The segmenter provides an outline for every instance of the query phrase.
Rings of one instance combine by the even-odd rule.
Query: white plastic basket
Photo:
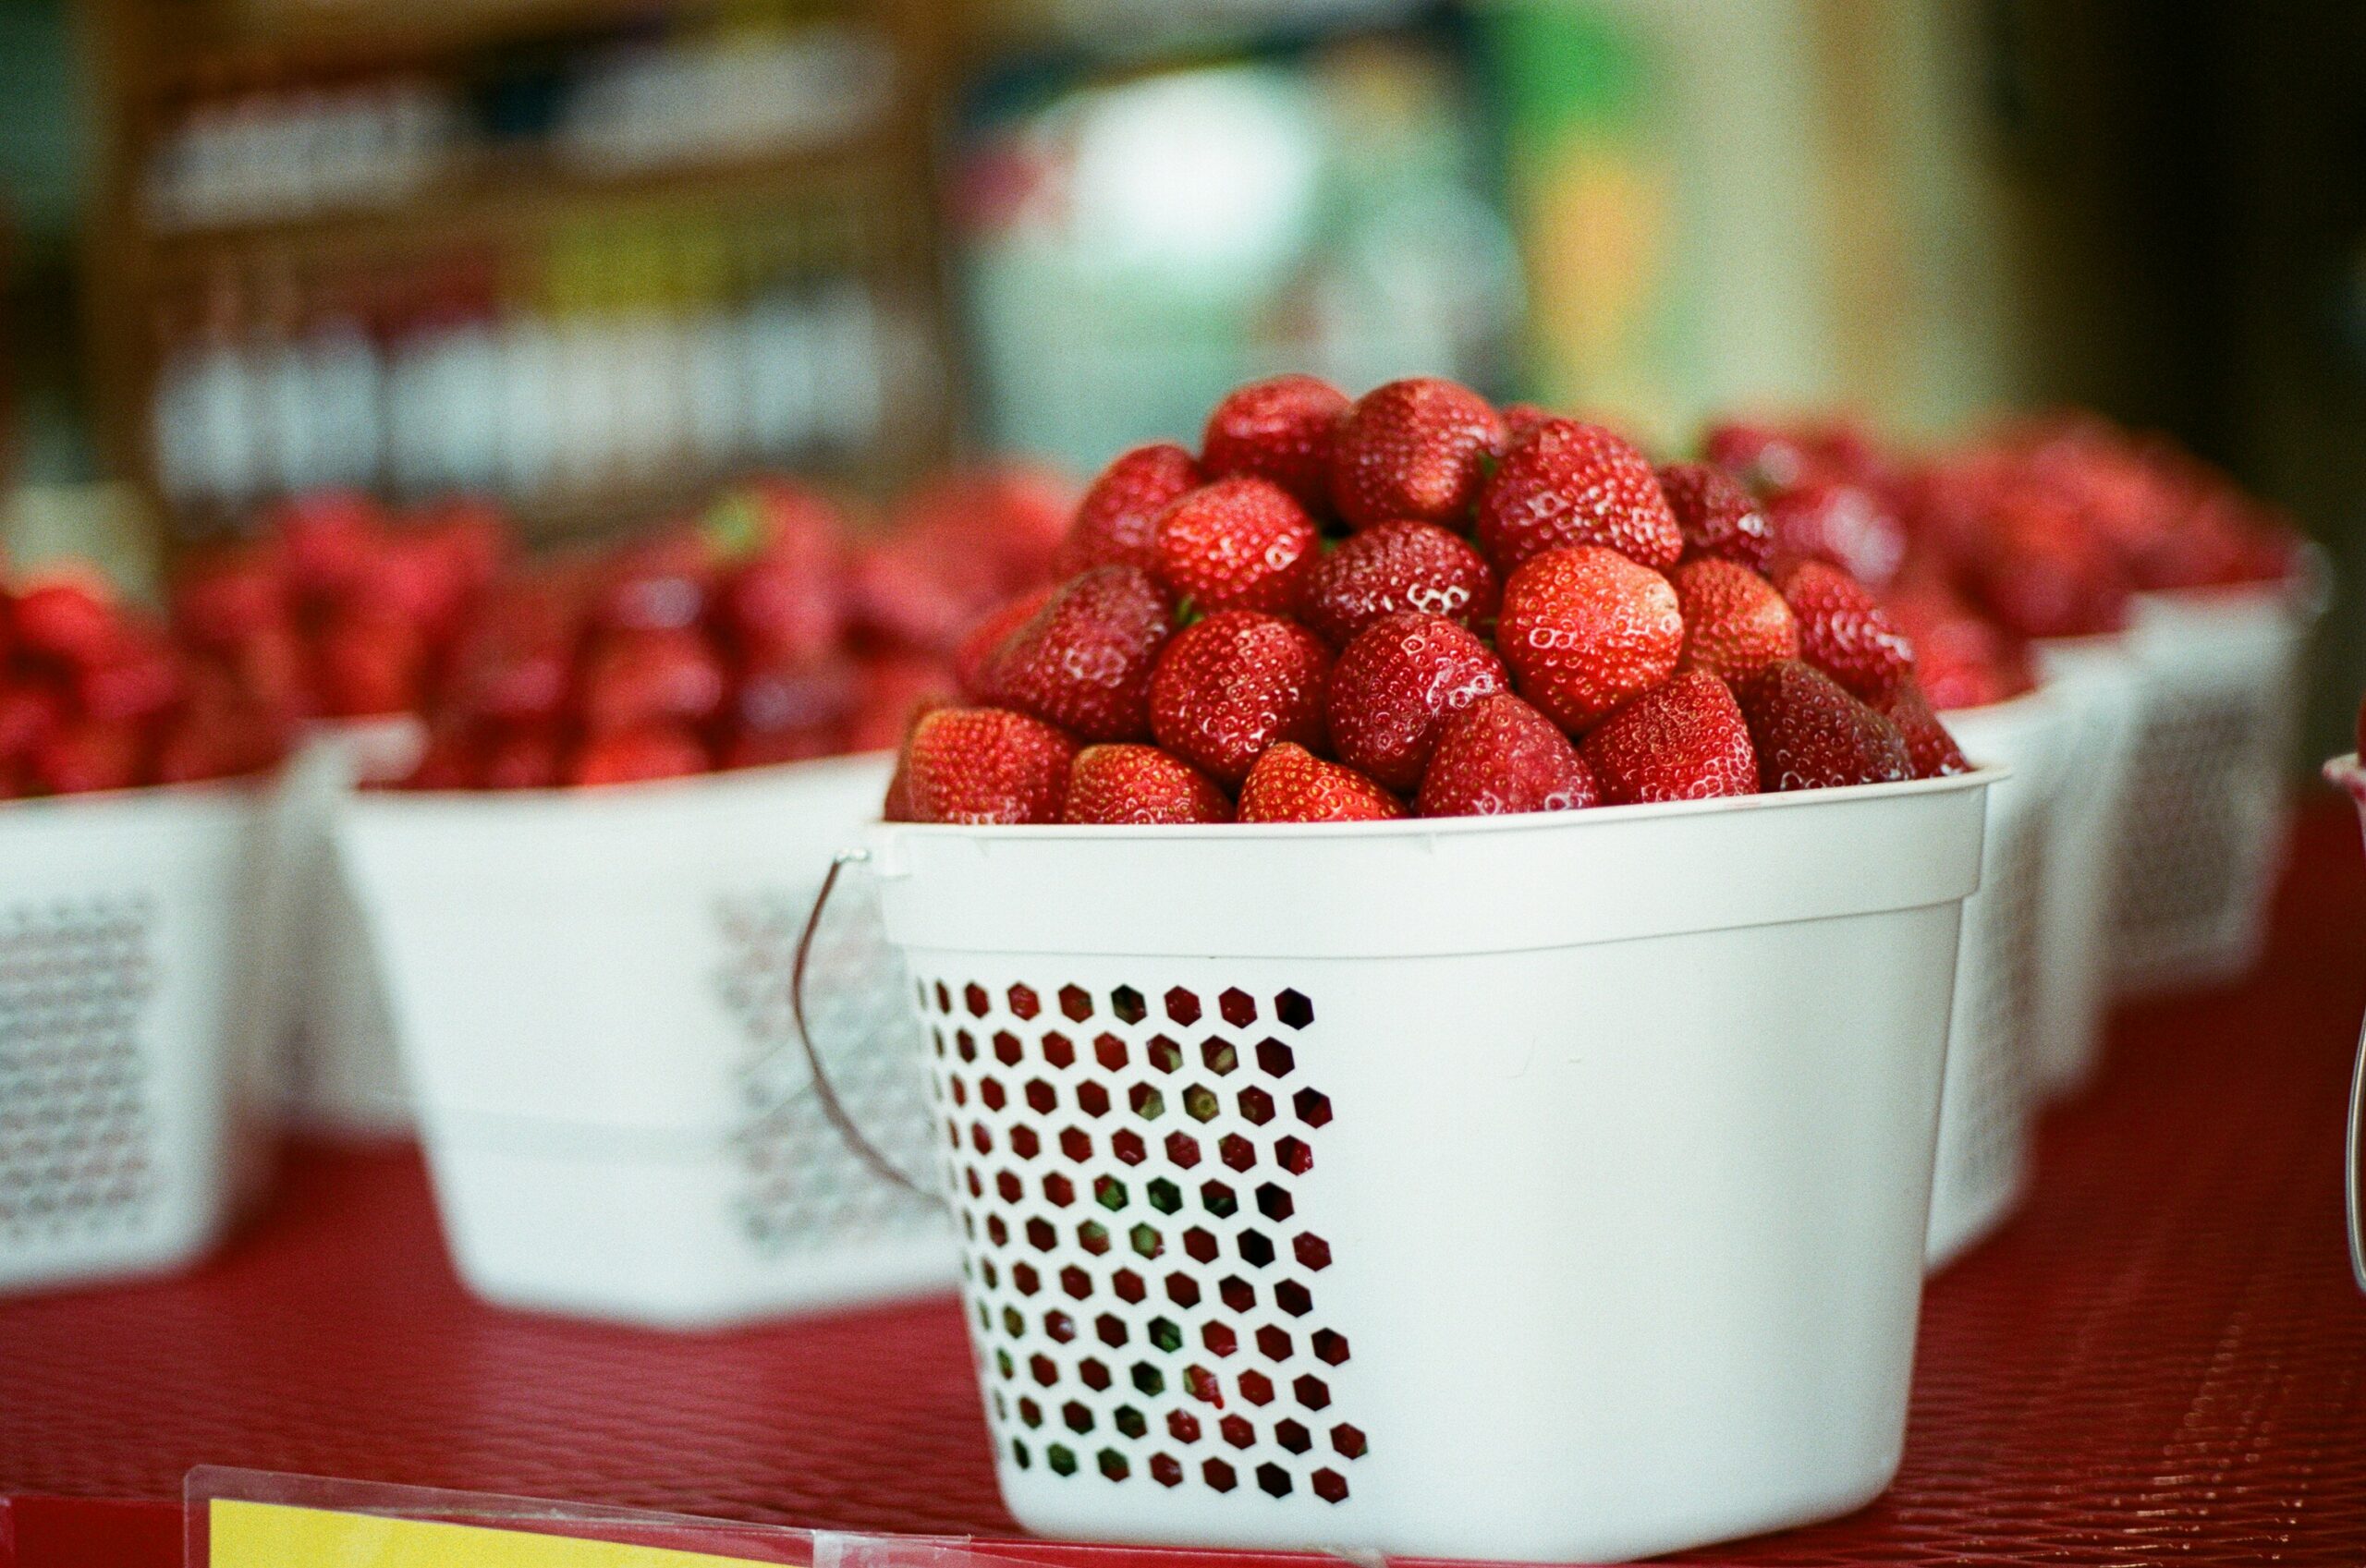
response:
[[[2036,1040],[2036,1076],[2041,1093],[2050,1099],[2073,1095],[2092,1079],[2101,1053],[2105,1013],[2110,1000],[2112,895],[2117,854],[2126,829],[2129,771],[2134,740],[2142,721],[2146,687],[2128,634],[2042,641],[2033,648],[2049,689],[2061,694],[2072,714],[2059,785],[2051,802],[2041,922],[2043,937]]]
[[[274,1017],[273,972],[255,941],[265,857],[260,853],[269,796],[260,786],[221,784],[0,805],[0,1291],[170,1270],[200,1258],[223,1233],[243,1195],[257,1187],[270,1092],[266,1042]]]
[[[1941,716],[1969,758],[2006,772],[1990,793],[1981,887],[1966,903],[1943,1095],[1927,1249],[1931,1267],[1941,1267],[1984,1237],[2008,1216],[2026,1186],[2031,1122],[2038,1096],[2036,1078],[2043,941],[2042,928],[2052,803],[2074,720],[2065,699],[2043,687],[2017,699]]]
[[[409,1131],[413,1118],[385,993],[360,905],[335,851],[335,822],[346,798],[357,785],[399,779],[415,764],[426,733],[416,718],[397,717],[325,724],[311,733],[289,768],[291,887],[289,947],[298,970],[287,1086],[290,1115],[309,1127],[344,1136],[387,1137]]]
[[[2115,891],[2112,950],[2115,988],[2124,993],[2143,993],[2234,978],[2252,967],[2263,945],[2267,907],[2288,827],[2291,768],[2305,695],[2303,663],[2306,643],[2325,600],[2322,570],[2311,570],[2288,583],[2140,596],[2133,636],[2146,687],[2143,723],[2135,740]]]
[[[446,1234],[463,1276],[478,1293],[503,1304],[667,1326],[699,1326],[947,1286],[957,1261],[941,1213],[867,1170],[823,1119],[789,1014],[788,981],[799,930],[833,852],[878,812],[890,764],[868,756],[594,791],[359,795],[344,810],[338,835],[379,950]],[[820,952],[833,1008],[814,1022],[842,1090],[903,1149],[926,1147],[925,1090],[903,971],[869,917],[855,908],[823,931]]]
[[[965,1240],[966,1297],[1006,1502],[1029,1527],[1049,1533],[1212,1546],[1293,1548],[1323,1543],[1476,1560],[1594,1560],[1652,1553],[1847,1513],[1885,1487],[1901,1451],[1960,905],[1977,881],[1988,773],[1903,784],[1541,816],[1365,825],[1135,829],[880,827],[871,843],[889,933],[911,965],[931,1043],[941,1152]]]

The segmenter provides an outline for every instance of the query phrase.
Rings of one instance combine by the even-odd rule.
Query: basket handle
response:
[[[2360,1049],[2353,1075],[2347,1128],[2345,1201],[2349,1252],[2355,1281],[2361,1291],[2366,1291],[2366,1030],[2361,1030]]]
[[[797,944],[791,974],[790,1003],[799,1039],[810,1066],[814,1091],[827,1120],[851,1150],[883,1178],[941,1208],[945,1202],[933,1189],[912,1181],[868,1138],[837,1094],[823,1061],[807,1021],[804,994],[810,955],[827,904],[843,871],[850,865],[869,863],[871,851],[859,849],[838,852],[824,877]]]

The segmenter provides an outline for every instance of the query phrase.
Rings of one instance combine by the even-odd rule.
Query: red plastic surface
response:
[[[2246,986],[2132,1009],[2116,1021],[2106,1076],[2044,1129],[2037,1190],[2022,1216],[1930,1289],[1905,1469],[1886,1498],[1846,1521],[1696,1554],[1689,1561],[1741,1563],[2009,1562],[2356,1564],[2366,1561],[2366,1302],[2349,1283],[2337,1185],[2343,1100],[2366,989],[2366,876],[2350,813],[2327,808],[2304,821],[2269,961]],[[416,1156],[299,1149],[274,1210],[208,1268],[177,1281],[0,1304],[0,1494],[167,1499],[193,1464],[226,1464],[618,1503],[838,1528],[1002,1534],[1014,1527],[997,1501],[962,1328],[950,1299],[756,1331],[676,1337],[502,1314],[468,1298],[446,1264]],[[0,1517],[27,1568],[112,1561],[164,1568],[156,1511],[25,1503]],[[1045,1562],[1102,1555],[1030,1549]]]

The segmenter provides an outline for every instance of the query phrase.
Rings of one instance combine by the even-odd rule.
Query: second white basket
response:
[[[966,1298],[1006,1501],[1030,1528],[1060,1535],[1275,1550],[1327,1544],[1476,1560],[1571,1561],[1638,1556],[1839,1514],[1876,1496],[1896,1471],[1905,1420],[1960,905],[1979,876],[1986,772],[1903,784],[1523,817],[1357,825],[1140,829],[882,827],[871,841],[889,931],[916,973],[934,1073],[940,1149],[966,1246]]]
[[[2049,688],[2063,697],[2072,718],[2059,782],[2051,805],[2041,917],[2042,943],[2035,1068],[2039,1090],[2048,1099],[2072,1095],[2091,1081],[2100,1057],[2105,1014],[2110,1000],[2112,895],[2119,846],[2126,833],[2128,785],[2135,736],[2144,718],[2145,684],[2128,634],[2039,641],[2032,649]]]
[[[2302,656],[2324,599],[2323,568],[2313,567],[2289,582],[2140,596],[2133,637],[2146,687],[2142,724],[2133,743],[2126,832],[2120,843],[2114,904],[2113,966],[2116,990],[2140,993],[2234,978],[2253,966],[2264,942],[2267,906],[2288,827],[2292,766],[2305,696]]]
[[[275,1020],[274,974],[257,940],[266,794],[259,785],[220,784],[0,805],[0,1292],[166,1270],[197,1259],[220,1235],[258,1173],[270,1099],[266,1041]]]
[[[955,1278],[955,1252],[940,1212],[876,1175],[846,1148],[815,1100],[787,994],[797,937],[831,854],[879,812],[889,760],[863,757],[598,790],[357,796],[343,813],[339,838],[380,950],[441,1212],[460,1271],[478,1293],[509,1305],[667,1326],[700,1326],[940,1288]],[[908,1154],[928,1139],[923,1085],[903,972],[859,906],[824,930],[818,953],[830,1005],[812,1020],[841,1094]]]
[[[1943,1266],[1985,1236],[2007,1217],[2027,1185],[2031,1122],[2038,1097],[2036,1079],[2045,880],[2049,872],[2052,806],[2074,719],[2063,697],[2044,687],[2003,702],[1941,715],[1967,756],[1980,764],[2009,772],[1991,791],[1981,887],[1966,903],[1941,1115],[1927,1248],[1931,1267]]]

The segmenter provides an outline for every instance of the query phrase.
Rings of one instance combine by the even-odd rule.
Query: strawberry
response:
[[[1284,742],[1261,754],[1241,785],[1238,820],[1244,822],[1335,822],[1393,820],[1406,815],[1402,804],[1379,784],[1348,766],[1323,760],[1295,743]]]
[[[85,716],[104,720],[142,720],[155,716],[179,700],[187,685],[182,657],[166,639],[152,633],[127,636],[116,650],[102,662],[80,668],[72,678],[76,698]]]
[[[1281,741],[1322,745],[1331,655],[1318,638],[1294,622],[1247,612],[1221,612],[1182,630],[1168,642],[1151,680],[1151,728],[1160,745],[1226,784],[1238,784],[1259,755]]]
[[[595,642],[585,665],[579,702],[587,729],[595,735],[669,723],[699,724],[716,715],[726,697],[726,675],[719,657],[703,633],[687,628],[609,632]]]
[[[906,749],[906,796],[914,821],[978,824],[1053,823],[1061,820],[1077,747],[1066,734],[1027,714],[998,708],[942,708],[923,715],[914,728]]]
[[[1213,481],[1176,500],[1156,520],[1159,576],[1178,594],[1189,596],[1201,611],[1250,610],[1287,614],[1294,610],[1319,547],[1319,535],[1311,519],[1287,492],[1262,478],[1238,477]]]
[[[1731,561],[1707,557],[1684,563],[1671,575],[1685,626],[1685,641],[1678,669],[1702,669],[1729,682],[1745,678],[1773,662],[1799,656],[1799,628],[1790,609],[1772,584],[1750,568]]]
[[[1882,607],[1915,651],[1915,682],[1932,707],[1942,711],[1989,705],[2026,692],[2035,685],[2024,643],[2002,626],[1980,614],[1941,582],[1926,580],[1893,590],[1882,599]]]
[[[1751,495],[1723,470],[1708,464],[1679,463],[1661,466],[1656,471],[1661,486],[1684,539],[1686,556],[1730,559],[1762,574],[1770,571],[1774,560],[1771,522]]]
[[[1601,794],[1592,772],[1565,734],[1532,705],[1506,692],[1485,696],[1445,723],[1420,787],[1417,808],[1422,817],[1506,814],[1580,808],[1597,804]]]
[[[1326,707],[1333,748],[1339,759],[1400,794],[1420,783],[1445,721],[1480,699],[1507,690],[1508,679],[1503,663],[1470,628],[1441,617],[1408,611],[1393,613],[1372,624],[1344,648],[1332,670]]]
[[[376,501],[354,491],[313,492],[282,503],[266,521],[266,530],[275,539],[292,584],[299,593],[336,595],[362,580],[367,575],[387,519]]]
[[[116,651],[125,633],[119,610],[100,587],[80,580],[60,579],[42,582],[22,591],[14,602],[12,615],[16,642],[21,650],[76,666],[86,666],[104,662]]]
[[[1717,677],[1696,670],[1678,675],[1627,704],[1586,737],[1580,752],[1592,770],[1605,803],[1619,805],[1748,795],[1758,789],[1757,770],[1750,732],[1731,690]]]
[[[1068,793],[1061,820],[1067,823],[1130,825],[1225,822],[1233,820],[1232,803],[1221,789],[1201,772],[1152,745],[1104,744],[1087,747],[1078,753],[1071,767]]]
[[[20,684],[0,687],[0,764],[12,763],[26,757],[70,717],[66,694],[48,685]]]
[[[1922,779],[1971,772],[1972,766],[1944,725],[1916,681],[1903,680],[1877,710],[1897,728],[1906,745],[1914,778]]]
[[[1533,403],[1518,402],[1503,406],[1500,411],[1510,442],[1517,442],[1531,430],[1555,418],[1551,412]]]
[[[1497,631],[1497,649],[1516,676],[1520,693],[1565,728],[1579,732],[1621,704],[1658,685],[1675,672],[1683,646],[1684,627],[1675,590],[1662,575],[1604,547],[1580,545],[1540,553],[1521,565],[1506,583]]]
[[[316,678],[322,712],[328,717],[358,717],[402,712],[415,709],[421,698],[427,653],[423,635],[414,623],[372,613],[339,614],[322,627],[314,645]]]
[[[1805,441],[1793,433],[1750,422],[1728,421],[1711,428],[1704,438],[1701,452],[1708,462],[1759,491],[1786,488],[1822,475],[1823,465]]]
[[[791,662],[820,657],[836,649],[846,629],[844,588],[834,561],[801,561],[784,552],[761,557],[744,566],[724,584],[719,596],[719,621],[743,656],[768,662]]]
[[[1172,627],[1176,602],[1165,587],[1137,566],[1113,565],[1092,568],[1057,588],[1033,616],[1010,633],[979,673],[978,683],[1001,704],[1027,711],[1090,741],[1127,740],[1148,735],[1151,675]]]
[[[956,685],[964,696],[977,701],[992,702],[994,696],[984,684],[990,662],[1013,632],[1032,619],[1051,598],[1059,585],[1049,583],[1010,599],[984,614],[953,649],[950,659]]]
[[[1354,529],[1408,518],[1463,528],[1492,463],[1503,455],[1509,437],[1502,419],[1482,396],[1456,383],[1432,377],[1390,382],[1363,395],[1343,417],[1334,439],[1330,493],[1339,516]]]
[[[624,548],[602,565],[590,609],[596,624],[613,629],[673,630],[689,627],[700,621],[718,583],[719,563],[707,537],[690,529],[674,529]]]
[[[1171,503],[1202,484],[1203,471],[1189,452],[1175,444],[1162,443],[1135,447],[1112,461],[1085,492],[1054,564],[1054,575],[1064,578],[1099,565],[1124,565],[1154,571],[1158,563],[1155,527],[1158,517]]]
[[[1902,781],[1913,776],[1912,760],[1897,726],[1848,692],[1836,680],[1800,660],[1775,662],[1735,689],[1756,752],[1759,787],[1767,793]]]
[[[418,762],[401,786],[412,790],[437,791],[467,789],[478,786],[482,775],[482,748],[476,725],[446,722],[432,728]]]
[[[1203,431],[1201,461],[1210,479],[1242,473],[1262,478],[1285,489],[1307,510],[1318,513],[1328,508],[1334,434],[1350,405],[1346,395],[1328,383],[1305,374],[1287,374],[1237,387],[1214,407]]]
[[[29,760],[30,777],[43,793],[70,795],[130,788],[141,783],[149,760],[140,726],[131,721],[78,718],[67,721],[33,748]]]
[[[1372,622],[1392,612],[1409,610],[1443,616],[1479,630],[1492,625],[1501,595],[1496,576],[1469,541],[1433,524],[1408,521],[1385,523],[1352,535],[1317,561],[1308,576],[1299,616],[1335,647],[1343,646]]]
[[[1479,496],[1476,536],[1480,546],[1499,571],[1509,572],[1544,550],[1582,543],[1610,548],[1646,566],[1660,570],[1675,565],[1683,552],[1684,538],[1648,459],[1631,444],[1602,427],[1553,418],[1536,426],[1511,446]]]
[[[910,741],[921,722],[931,713],[953,705],[940,698],[924,697],[911,705],[909,714],[902,722],[900,737],[896,742],[896,758],[882,807],[883,821],[917,821],[913,813],[909,784]]]
[[[853,752],[898,748],[918,711],[947,704],[954,687],[940,662],[921,655],[888,653],[858,658],[858,708],[844,738],[844,749]]]
[[[1790,564],[1779,571],[1775,583],[1798,622],[1800,654],[1805,661],[1830,675],[1854,695],[1871,700],[1884,697],[1913,667],[1912,648],[1863,587],[1836,566],[1825,562],[1811,560]]]
[[[275,557],[259,548],[249,544],[224,551],[176,579],[172,591],[172,617],[176,629],[197,645],[218,650],[230,648],[266,626],[279,623],[288,612],[286,583]]]
[[[774,761],[823,754],[835,748],[860,701],[861,670],[844,655],[831,654],[817,658],[770,662],[741,668],[726,699],[736,755],[747,760],[736,765],[753,765],[756,758]]]
[[[1766,515],[1777,553],[1785,558],[1810,557],[1831,562],[1862,583],[1879,588],[1894,581],[1906,556],[1907,536],[1902,519],[1864,485],[1819,480],[1777,492],[1766,504]]]
[[[531,725],[513,728],[484,746],[481,764],[481,784],[487,789],[535,789],[555,787],[560,781],[562,749],[556,732],[549,726]],[[604,766],[614,769],[618,761],[612,753]],[[612,779],[598,782],[621,782]]]
[[[570,784],[590,786],[647,782],[695,775],[708,772],[712,764],[707,749],[693,732],[677,723],[660,723],[620,730],[589,738],[576,755],[567,776]]]

